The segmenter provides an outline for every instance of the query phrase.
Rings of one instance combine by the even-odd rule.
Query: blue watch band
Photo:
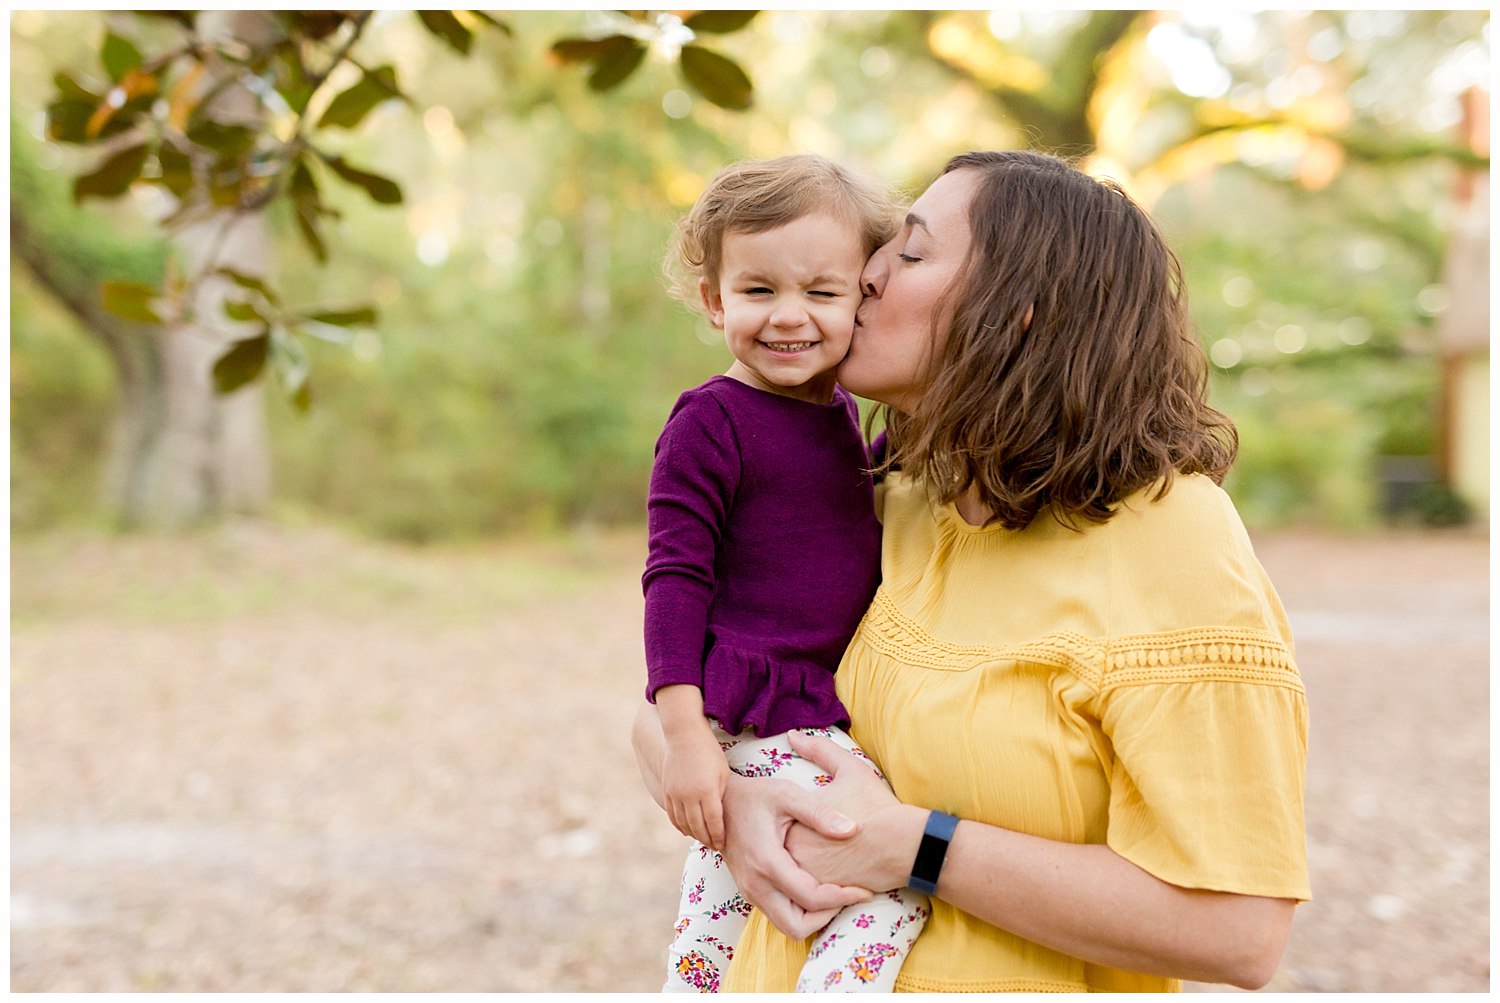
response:
[[[907,885],[911,889],[931,896],[936,894],[938,878],[959,818],[933,809],[928,817]]]

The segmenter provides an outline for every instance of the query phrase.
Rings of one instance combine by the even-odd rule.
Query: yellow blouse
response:
[[[1046,838],[1077,843],[1103,843],[1157,877],[1179,886],[1303,900],[1309,898],[1302,809],[1308,713],[1284,611],[1226,494],[1204,475],[1177,476],[1165,498],[1152,502],[1150,488],[1127,499],[1110,521],[1074,532],[1044,516],[1022,531],[969,526],[952,506],[934,507],[921,489],[897,474],[884,487],[883,583],[837,671],[838,692],[853,716],[853,736],[882,767],[901,801]],[[1008,933],[938,901],[897,982],[897,992],[1174,991],[1178,981],[1091,965]],[[786,939],[756,910],[743,936],[726,982],[728,991],[791,991],[808,945]]]

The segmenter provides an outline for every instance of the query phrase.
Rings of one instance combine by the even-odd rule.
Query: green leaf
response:
[[[633,73],[645,57],[647,48],[644,44],[625,38],[624,43],[616,46],[599,58],[588,82],[590,89],[599,92],[607,91],[620,84]]]
[[[253,304],[247,301],[240,301],[226,300],[223,305],[224,312],[230,319],[241,322],[256,320],[266,321],[267,320]]]
[[[228,351],[215,362],[212,373],[216,391],[221,394],[227,394],[244,386],[254,380],[263,370],[269,353],[270,333],[269,328],[250,338],[236,341]]]
[[[88,124],[96,111],[97,103],[65,99],[48,104],[46,111],[46,136],[50,141],[82,145],[95,141],[88,133]]]
[[[275,87],[294,113],[302,115],[315,90],[307,76],[298,45],[293,41],[287,41],[277,48],[275,64]]]
[[[271,332],[271,357],[283,386],[289,391],[293,391],[307,379],[311,366],[306,350],[297,339],[281,327],[272,327]]]
[[[553,44],[550,50],[550,57],[555,63],[566,65],[597,60],[619,48],[622,43],[634,44],[635,40],[623,35],[616,34],[600,39],[583,39],[577,38],[563,39]]]
[[[468,12],[472,17],[501,31],[508,36],[514,37],[514,31],[508,24],[497,19],[484,11],[470,10]]]
[[[172,20],[191,32],[195,29],[194,16],[197,12],[191,11],[179,11],[146,9],[131,12],[138,16],[151,16],[160,17]]]
[[[473,35],[450,11],[438,10],[418,10],[418,14],[422,23],[431,33],[440,38],[461,54],[467,55],[472,44]]]
[[[363,189],[378,204],[400,204],[403,199],[401,189],[397,183],[387,178],[352,167],[340,157],[325,157],[325,162],[340,178]]]
[[[228,278],[241,287],[258,293],[271,303],[276,305],[279,301],[273,290],[260,278],[243,273],[229,267],[221,266],[214,273]]]
[[[696,33],[727,33],[743,29],[760,11],[739,11],[721,10],[719,11],[699,11],[684,21],[684,25]]]
[[[304,316],[307,321],[341,327],[362,326],[373,326],[377,320],[376,310],[371,306],[338,311],[321,311]]]
[[[309,380],[311,364],[304,346],[293,334],[280,327],[272,327],[271,332],[271,355],[281,385],[295,409],[306,412],[311,404]]]
[[[223,123],[213,119],[201,118],[189,128],[186,134],[189,140],[198,145],[227,156],[238,156],[249,150],[256,138],[255,131],[245,126]]]
[[[78,178],[74,183],[73,198],[76,203],[89,196],[113,198],[123,195],[140,176],[150,152],[149,145],[143,143],[119,152],[109,158],[94,171]]]
[[[130,70],[139,67],[142,62],[142,55],[132,42],[110,31],[106,36],[102,45],[100,54],[103,65],[111,80],[118,84]]]
[[[161,173],[154,181],[167,189],[180,199],[185,198],[191,193],[195,182],[191,159],[168,142],[164,142],[156,154]]]
[[[161,323],[161,319],[150,303],[159,296],[158,290],[148,285],[129,282],[109,281],[101,284],[100,291],[101,304],[109,312],[126,319],[155,324]]]
[[[404,96],[396,84],[395,69],[389,65],[384,65],[364,74],[361,80],[335,97],[318,122],[319,127],[332,126],[355,128],[373,108],[387,100]]]
[[[321,205],[315,181],[305,161],[299,159],[291,177],[289,190],[293,199],[294,215],[300,233],[314,255],[321,262],[327,262],[327,249],[317,229]]]
[[[54,83],[58,90],[60,96],[63,100],[80,101],[96,106],[103,100],[103,95],[92,91],[82,86],[69,74],[65,72],[58,72],[53,77]]]
[[[728,58],[698,46],[686,45],[681,49],[680,64],[684,77],[691,86],[711,102],[729,110],[745,110],[751,106],[753,89],[750,79],[738,65]]]

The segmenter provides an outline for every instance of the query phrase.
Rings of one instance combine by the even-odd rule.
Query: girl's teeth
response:
[[[774,351],[790,352],[799,351],[811,347],[812,343],[808,342],[769,346]]]

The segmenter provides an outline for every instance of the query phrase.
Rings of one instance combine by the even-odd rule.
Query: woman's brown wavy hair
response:
[[[1204,473],[1220,483],[1237,454],[1238,438],[1231,420],[1207,404],[1207,364],[1190,322],[1180,264],[1149,216],[1113,182],[1090,177],[1058,157],[1030,152],[970,152],[950,160],[943,173],[968,169],[979,176],[969,213],[972,241],[969,257],[944,300],[955,305],[950,318],[934,318],[934,354],[927,389],[910,415],[886,410],[890,449],[885,467],[899,467],[923,480],[938,503],[952,503],[973,486],[996,522],[1010,529],[1024,528],[1045,510],[1065,526],[1109,520],[1117,501],[1154,484],[1153,501],[1169,491],[1174,473]]]

